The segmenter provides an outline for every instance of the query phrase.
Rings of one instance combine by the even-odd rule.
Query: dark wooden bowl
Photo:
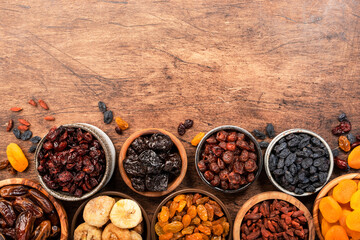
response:
[[[71,239],[73,239],[74,232],[77,226],[84,222],[83,217],[83,210],[85,206],[90,200],[99,196],[108,196],[113,197],[117,199],[130,199],[134,201],[139,205],[140,209],[141,209],[145,227],[144,232],[142,235],[143,239],[150,240],[150,222],[146,212],[142,206],[133,198],[123,193],[114,191],[107,191],[96,194],[89,199],[81,204],[75,213],[71,223],[70,238]]]
[[[262,170],[263,164],[263,160],[262,151],[257,141],[251,133],[244,129],[236,126],[230,125],[224,125],[215,128],[206,133],[206,134],[202,139],[198,145],[196,150],[195,157],[195,167],[198,174],[202,181],[206,184],[211,188],[225,193],[235,193],[243,191],[251,186],[257,179],[259,177]],[[229,190],[231,189],[225,190],[220,187],[214,187],[210,182],[206,180],[203,173],[199,170],[198,163],[201,159],[201,153],[204,151],[203,147],[206,142],[207,139],[215,133],[216,133],[222,130],[230,130],[242,133],[254,143],[256,151],[258,168],[256,171],[254,181],[251,182],[241,186],[237,189]]]
[[[313,208],[313,215],[315,228],[317,235],[318,236],[320,240],[324,240],[325,238],[322,234],[321,230],[321,226],[319,216],[320,216],[319,211],[319,206],[320,200],[328,195],[329,191],[330,191],[341,181],[345,179],[349,179],[360,180],[360,173],[353,173],[351,174],[347,174],[336,178],[326,184],[318,194],[315,200]]]
[[[309,235],[309,240],[315,239],[315,230],[314,225],[313,218],[311,214],[304,204],[294,197],[290,195],[281,192],[273,191],[269,191],[271,192],[266,192],[258,194],[254,196],[244,203],[240,210],[238,212],[234,223],[234,227],[233,234],[234,240],[240,240],[240,230],[243,218],[248,211],[250,209],[256,204],[265,200],[280,199],[290,203],[295,206],[300,210],[304,211],[304,215],[308,221]]]
[[[158,237],[156,234],[155,229],[155,225],[157,221],[157,216],[160,211],[162,206],[163,206],[170,200],[177,196],[177,195],[191,193],[198,193],[208,197],[213,200],[217,202],[221,207],[225,214],[230,226],[229,230],[229,234],[226,240],[232,240],[232,233],[233,223],[231,217],[231,216],[224,203],[218,198],[214,195],[204,190],[200,189],[183,189],[169,195],[159,204],[154,213],[152,218],[151,225],[151,239],[154,240],[158,239]]]
[[[162,129],[152,128],[148,128],[150,129],[145,129],[138,131],[134,133],[126,140],[121,149],[119,156],[119,168],[122,178],[128,187],[137,193],[149,197],[158,197],[166,195],[171,192],[180,185],[185,176],[187,169],[187,163],[188,163],[186,151],[184,147],[180,141],[174,135],[169,132]],[[135,190],[132,186],[130,178],[127,175],[123,166],[123,162],[126,157],[127,151],[131,143],[138,137],[144,135],[153,134],[155,133],[161,133],[170,137],[173,142],[176,146],[179,152],[182,162],[182,166],[180,174],[175,180],[169,183],[166,191],[158,192],[152,192],[148,191],[142,192]]]
[[[60,223],[60,227],[61,231],[60,240],[67,240],[68,238],[68,220],[66,212],[61,204],[51,195],[39,184],[33,181],[27,179],[21,178],[10,178],[12,179],[7,179],[0,181],[0,188],[5,186],[12,185],[22,185],[33,188],[39,191],[45,195],[51,202],[54,206],[56,210],[59,217]]]

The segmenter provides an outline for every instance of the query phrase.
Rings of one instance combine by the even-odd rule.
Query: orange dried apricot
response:
[[[163,222],[167,222],[169,219],[170,211],[169,213],[169,208],[165,206],[163,206],[161,212],[159,214],[159,218],[158,216],[159,221]]]
[[[338,225],[334,225],[328,230],[325,236],[325,240],[349,240],[349,239],[345,230],[342,226]]]
[[[325,197],[320,200],[319,207],[321,213],[325,220],[329,222],[330,223],[334,223],[338,221],[342,213],[342,210],[340,206],[332,197],[328,196],[326,197]]]
[[[183,228],[183,224],[179,221],[173,221],[173,222],[166,224],[163,228],[163,230],[165,233],[170,232],[175,233],[181,231]]]
[[[360,210],[355,210],[349,214],[346,218],[346,224],[349,229],[355,231],[360,231]]]
[[[194,146],[197,146],[202,139],[205,135],[205,134],[204,132],[200,132],[191,140],[191,144]]]
[[[350,207],[355,210],[356,209],[360,210],[360,190],[356,191],[351,197],[350,203]]]
[[[208,220],[208,216],[206,208],[205,209],[204,205],[201,205],[201,204],[197,206],[197,212],[199,216],[202,221],[206,221]]]
[[[354,148],[350,153],[348,157],[348,164],[351,168],[356,169],[360,169],[360,146],[358,146]],[[360,186],[360,183],[359,184]]]
[[[173,233],[171,232],[166,233],[164,234],[159,236],[159,240],[169,240],[173,237]]]
[[[336,224],[332,224],[328,222],[323,218],[321,221],[321,231],[323,236],[325,236],[328,231],[331,227],[335,225]]]
[[[129,125],[126,121],[119,117],[116,117],[115,120],[116,123],[121,130],[125,130],[129,128]]]
[[[8,160],[13,168],[17,171],[19,172],[23,172],[28,166],[28,161],[20,147],[15,143],[10,143],[7,147],[6,152]]]
[[[333,198],[338,202],[344,204],[350,202],[351,197],[357,190],[357,186],[356,182],[350,179],[345,179],[341,181],[334,187],[333,192]]]

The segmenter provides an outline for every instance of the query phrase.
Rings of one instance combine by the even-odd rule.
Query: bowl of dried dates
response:
[[[150,240],[150,223],[146,212],[142,206],[131,197],[123,193],[112,191],[106,191],[97,194],[90,199],[81,204],[75,213],[71,225],[71,239],[78,240],[87,239],[102,240]]]
[[[334,167],[333,157],[331,149],[324,139],[317,134],[311,131],[303,129],[291,129],[281,133],[274,138],[269,145],[265,153],[264,162],[266,173],[271,182],[280,190],[288,194],[295,196],[307,196],[315,193],[321,189],[327,182],[330,178]]]
[[[199,189],[184,189],[171,194],[162,201],[156,209],[151,222],[151,239],[156,240],[184,239],[195,240],[200,239],[231,240],[232,225],[231,216],[223,203],[214,195],[206,191]]]
[[[167,194],[175,189],[182,181],[185,176],[187,169],[187,157],[185,149],[181,142],[172,134],[162,129],[151,128],[138,131],[134,133],[126,140],[121,149],[119,159],[119,168],[122,178],[129,188],[142,195],[150,197],[159,197]]]
[[[284,193],[275,191],[271,191],[258,194],[246,201],[238,212],[234,224],[233,236],[234,240],[247,239],[296,239],[311,240],[315,239],[315,233],[314,222],[310,212],[303,203],[294,197]]]
[[[38,144],[35,154],[35,162],[38,176],[41,184],[50,194],[59,199],[67,201],[77,201],[85,199],[91,196],[97,192],[108,183],[115,169],[115,157],[116,155],[114,146],[110,139],[103,131],[96,127],[85,123],[77,123],[75,124],[69,124],[51,128],[47,135]]]
[[[197,172],[200,177],[206,184],[215,189],[227,193],[234,193],[244,190],[250,186],[259,176],[263,165],[262,152],[259,145],[254,137],[246,130],[236,126],[226,125],[215,128],[207,133],[197,146],[195,157],[195,165]]]
[[[53,239],[68,240],[68,222],[67,215],[62,205],[55,200],[46,190],[37,183],[27,179],[19,178],[13,178],[0,181],[0,212],[1,216],[0,221],[0,239]]]

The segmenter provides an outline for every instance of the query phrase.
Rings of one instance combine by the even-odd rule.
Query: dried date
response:
[[[35,220],[35,218],[30,211],[25,211],[20,213],[16,221],[15,229],[16,233],[16,239],[19,240],[26,240],[30,239],[31,235],[32,234]]]

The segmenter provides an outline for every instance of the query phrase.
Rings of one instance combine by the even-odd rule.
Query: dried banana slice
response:
[[[85,222],[90,225],[97,227],[101,227],[108,222],[110,215],[111,210],[113,206],[115,203],[115,199],[111,197],[107,196],[100,196],[90,200],[86,205],[83,212],[83,217]]]
[[[91,226],[86,223],[82,223],[75,229],[74,234],[74,240],[102,240],[101,235],[102,235],[102,231],[99,229],[95,227]]]
[[[115,203],[111,211],[110,215],[110,219],[113,224],[119,228],[128,229],[136,227],[142,220],[142,215],[141,210],[139,206],[135,201],[128,199],[122,199]]]
[[[102,234],[102,240],[132,240],[130,232],[128,229],[121,229],[115,226],[114,224],[110,223],[105,228]]]
[[[142,236],[138,233],[135,231],[130,231],[131,239],[132,240],[142,240]]]

